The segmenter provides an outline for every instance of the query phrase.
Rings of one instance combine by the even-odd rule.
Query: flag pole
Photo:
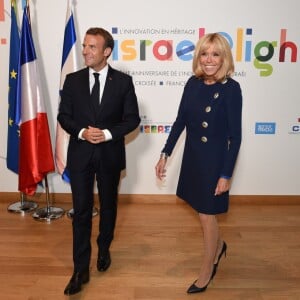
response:
[[[35,211],[32,216],[35,220],[50,222],[51,220],[55,220],[58,219],[63,216],[65,212],[64,209],[57,207],[51,206],[50,203],[50,199],[48,182],[47,175],[45,175],[44,179],[45,183],[46,199],[46,207],[40,208]]]
[[[71,219],[73,218],[74,214],[74,209],[72,208],[68,210],[67,213],[67,217]],[[94,206],[93,209],[92,215],[93,217],[97,216],[99,212],[98,208]]]
[[[60,89],[62,89],[66,74],[74,72],[79,69],[77,56],[76,45],[77,40],[75,26],[73,10],[73,0],[68,0],[67,5],[66,22],[64,39],[63,46],[62,64],[61,68]],[[65,182],[70,183],[70,178],[66,166],[67,155],[67,151],[69,140],[69,134],[62,129],[58,122],[57,124],[56,133],[55,160],[58,172],[62,177]],[[73,218],[74,214],[74,209],[70,208],[66,213],[69,218]],[[95,206],[93,209],[93,216],[98,216],[98,210]]]
[[[32,201],[28,201],[26,198],[26,196],[22,191],[20,194],[20,200],[21,201],[10,204],[7,209],[8,211],[8,212],[25,214],[33,211],[38,207],[38,205],[37,203]]]
[[[11,21],[10,44],[9,71],[9,87],[8,98],[9,106],[8,113],[8,126],[7,153],[7,168],[19,175],[19,133],[20,131],[18,123],[19,117],[18,110],[18,93],[19,69],[20,39],[17,18],[17,6],[15,0],[11,0]],[[34,201],[27,201],[26,196],[22,191],[20,197],[20,201],[15,203],[10,204],[7,208],[9,212],[20,213],[30,212],[36,209],[38,206]]]

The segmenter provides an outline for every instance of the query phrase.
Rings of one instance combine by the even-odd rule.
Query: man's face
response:
[[[105,41],[103,37],[99,35],[91,35],[87,34],[84,39],[82,51],[83,56],[85,61],[85,66],[90,67],[96,71],[100,71],[106,64],[107,63],[107,59],[112,49],[108,48],[104,49],[104,47]]]

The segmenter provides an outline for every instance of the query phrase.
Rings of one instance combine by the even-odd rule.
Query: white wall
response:
[[[118,60],[109,60],[112,66],[133,74],[142,118],[142,125],[170,125],[175,118],[183,87],[182,85],[167,85],[176,82],[181,84],[186,81],[191,71],[191,61],[184,61],[177,57],[175,48],[172,60],[160,61],[154,57],[152,50],[155,43],[160,40],[172,40],[174,48],[183,40],[188,40],[192,43],[196,43],[200,28],[205,28],[207,32],[226,32],[232,40],[237,74],[235,78],[240,82],[244,95],[243,118],[243,141],[236,168],[232,190],[232,194],[248,195],[300,195],[299,177],[300,163],[299,155],[300,145],[300,114],[299,79],[300,75],[299,60],[300,43],[298,13],[299,5],[297,0],[289,0],[275,4],[270,0],[245,2],[236,0],[194,1],[154,0],[146,2],[137,0],[117,1],[83,0],[76,3],[74,12],[78,39],[80,44],[87,28],[97,26],[103,27],[110,31],[114,28],[118,28],[118,34],[112,34],[118,42]],[[38,59],[52,137],[54,147],[62,48],[67,2],[62,0],[40,1],[30,1],[33,36]],[[159,185],[155,179],[154,166],[159,156],[160,151],[167,137],[166,133],[140,133],[127,144],[127,170],[121,184],[121,193],[146,194],[171,194],[175,193],[182,152],[183,136],[169,162],[168,175],[165,184]],[[10,18],[10,1],[4,0],[5,20],[0,23],[0,39],[7,38],[7,43],[0,44],[1,61],[0,66],[0,112],[1,116],[0,137],[0,191],[17,192],[17,175],[6,169],[7,104]],[[274,54],[266,64],[274,69],[266,76],[261,76],[261,70],[254,66],[255,55],[253,50],[263,41],[274,42]],[[279,62],[280,35],[282,29],[286,29],[286,40],[292,42],[298,51],[295,62],[291,62],[291,49],[285,50],[285,62]],[[50,192],[70,192],[69,185],[64,183],[58,174],[49,174]],[[276,122],[276,134],[255,134],[255,122]],[[126,58],[129,52],[125,52],[119,47],[126,40],[132,40],[137,57]],[[153,43],[146,47],[146,61],[140,61],[140,40],[149,40]],[[141,75],[137,72],[147,71],[166,72],[162,75]],[[268,54],[266,48],[262,48],[260,55],[264,56]],[[246,28],[252,29],[252,34],[246,34]],[[166,47],[160,47],[159,50],[162,55]],[[244,61],[247,53],[251,56],[248,61]],[[242,34],[238,37],[239,27]],[[236,58],[241,53],[242,59]]]

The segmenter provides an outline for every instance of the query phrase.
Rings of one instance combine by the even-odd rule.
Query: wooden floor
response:
[[[95,265],[97,252],[95,240],[97,233],[98,216],[94,217],[93,238],[93,249],[90,282],[84,286],[83,291],[69,299],[103,300],[150,299],[168,300],[201,299],[235,300],[300,299],[300,204],[284,205],[232,204],[228,213],[219,217],[221,231],[228,245],[227,257],[221,260],[218,272],[213,282],[203,294],[187,295],[186,290],[197,277],[202,255],[202,237],[198,217],[192,209],[179,200],[171,203],[120,202],[115,238],[111,248],[112,264],[106,273],[98,273]],[[66,216],[49,223],[34,220],[30,214],[21,215],[7,212],[8,201],[0,198],[0,299],[7,300],[68,299],[62,294],[72,272],[71,239],[71,220]],[[67,202],[54,204],[67,210],[71,207]]]

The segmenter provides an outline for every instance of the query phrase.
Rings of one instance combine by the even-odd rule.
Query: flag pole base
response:
[[[25,214],[33,211],[38,207],[38,204],[32,201],[29,201],[25,200],[27,201],[21,201],[14,203],[10,204],[7,209],[8,211],[8,212]]]
[[[38,209],[32,214],[32,216],[35,220],[49,222],[52,220],[54,220],[58,219],[64,215],[65,211],[61,208],[50,206],[51,207],[46,207]]]
[[[67,213],[67,217],[71,219],[72,219],[74,214],[74,210],[72,207]],[[93,210],[92,216],[94,217],[98,215],[98,208],[94,207]]]

